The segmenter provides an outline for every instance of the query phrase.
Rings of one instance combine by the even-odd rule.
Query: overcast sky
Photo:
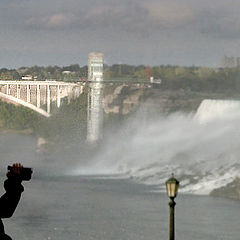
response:
[[[164,64],[218,66],[223,56],[240,56],[240,0],[124,0],[0,0],[0,68],[4,67],[13,68],[23,66],[39,65],[43,66],[52,65],[67,65],[76,63],[86,66],[88,52],[99,51],[105,53],[105,60],[106,64],[120,63],[158,65]]]

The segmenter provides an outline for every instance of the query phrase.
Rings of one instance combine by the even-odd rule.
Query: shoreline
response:
[[[9,134],[7,133],[14,134],[20,134],[27,135],[31,135],[33,134],[33,130],[31,129],[24,129],[20,130],[12,129],[5,129],[1,128],[3,129],[0,128],[0,135],[1,133],[4,134]]]

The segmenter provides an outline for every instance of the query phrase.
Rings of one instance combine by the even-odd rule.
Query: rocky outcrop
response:
[[[125,85],[119,85],[121,86],[117,86],[115,90],[114,90],[112,94],[109,94],[104,97],[103,101],[103,105],[104,111],[106,114],[113,113],[118,114],[120,111],[120,105],[118,104],[114,104],[119,97],[119,94],[120,96],[122,90]]]
[[[143,89],[134,87],[130,87],[126,85],[119,85],[121,86],[117,86],[113,92],[113,93],[106,95],[103,100],[103,105],[104,111],[107,115],[108,114],[112,113],[125,115],[133,111],[138,107],[140,103],[140,99],[143,94]]]
[[[153,113],[160,113],[167,114],[178,111],[193,112],[197,110],[200,104],[203,100],[207,98],[216,99],[224,99],[225,96],[218,94],[194,92],[186,90],[170,91],[160,89],[146,88],[148,87],[143,88],[136,86],[129,86],[126,84],[117,86],[114,90],[109,91],[104,97],[103,103],[104,111],[107,115],[111,113],[125,115],[135,110],[140,106],[142,111],[147,111],[150,115],[152,110]]]
[[[37,149],[41,151],[45,151],[47,147],[48,142],[49,143],[45,138],[41,137],[39,137],[37,143]]]

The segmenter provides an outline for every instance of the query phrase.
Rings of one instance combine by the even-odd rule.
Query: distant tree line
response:
[[[180,89],[196,91],[226,92],[238,92],[240,89],[240,58],[229,57],[225,56],[222,60],[222,67],[217,68],[201,67],[194,66],[188,67],[180,66],[164,65],[148,67],[143,65],[136,66],[132,65],[124,64],[104,65],[104,80],[128,80],[149,81],[149,73],[153,78],[162,80],[161,89],[169,89],[176,90]],[[53,79],[59,81],[80,81],[83,79],[87,79],[88,71],[88,66],[80,66],[77,64],[62,67],[54,66],[41,67],[37,66],[29,67],[22,67],[18,69],[8,69],[4,68],[0,69],[0,79],[10,79],[14,80],[21,79],[22,76],[27,75],[37,76],[37,80]]]
[[[38,66],[26,67],[22,67],[18,69],[8,69],[4,68],[0,69],[0,79],[4,80],[18,80],[22,78],[22,76],[30,75],[35,76],[36,76],[38,80],[54,79],[57,80],[72,81],[72,80],[76,81],[80,79],[81,78],[87,78],[88,71],[88,67],[86,66],[80,67],[77,63],[72,65],[62,67],[56,66],[52,66],[42,67]]]

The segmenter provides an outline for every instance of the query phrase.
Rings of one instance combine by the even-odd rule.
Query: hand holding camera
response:
[[[31,179],[32,173],[32,169],[30,168],[24,168],[20,163],[17,163],[13,164],[13,166],[8,166],[8,170],[7,175],[8,178],[15,177],[21,179],[19,180],[28,181]]]

